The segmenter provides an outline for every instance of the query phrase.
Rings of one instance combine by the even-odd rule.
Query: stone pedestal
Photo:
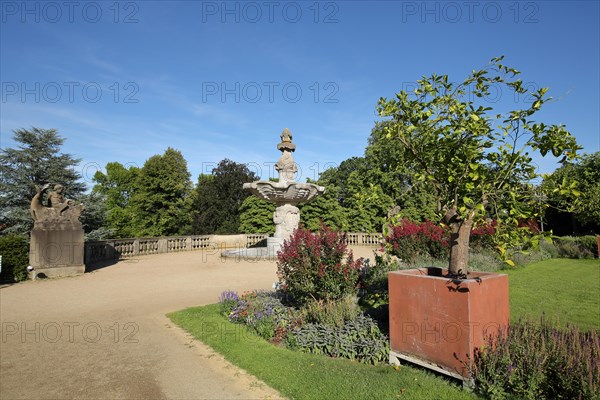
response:
[[[284,204],[277,207],[274,213],[273,218],[275,229],[274,238],[280,239],[281,244],[291,236],[298,227],[300,219],[300,209],[290,204]]]
[[[69,221],[62,222],[56,221],[49,221],[45,222],[36,222],[31,234],[29,260],[30,266],[35,269],[30,273],[36,276],[57,277],[77,275],[85,273],[84,256],[84,232],[80,223],[72,223]]]
[[[282,248],[284,241],[284,239],[275,237],[270,237],[268,238],[267,239],[267,247],[269,250],[269,254],[272,254],[275,258],[276,256],[278,251]]]

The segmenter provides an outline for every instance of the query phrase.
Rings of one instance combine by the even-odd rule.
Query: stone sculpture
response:
[[[81,226],[79,218],[84,208],[82,204],[78,204],[72,200],[65,198],[63,194],[64,189],[62,185],[58,184],[54,186],[54,190],[49,194],[48,199],[49,206],[43,205],[43,196],[50,186],[50,184],[46,184],[38,189],[31,201],[30,212],[35,223],[42,222],[67,222]]]
[[[44,204],[44,198],[51,185],[46,184],[39,188],[31,201],[30,212],[34,222],[34,226],[31,232],[29,261],[31,269],[30,273],[33,278],[44,275],[50,277],[76,275],[85,272],[85,267],[83,261],[84,235],[83,227],[79,219],[84,206],[72,200],[65,198],[63,185],[58,184],[54,185],[54,189],[48,195],[47,205]]]

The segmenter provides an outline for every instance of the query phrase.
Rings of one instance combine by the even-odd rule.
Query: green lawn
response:
[[[415,368],[403,366],[398,370],[386,365],[370,366],[343,359],[336,359],[293,351],[273,345],[246,330],[244,326],[230,323],[227,319],[219,315],[219,308],[216,304],[203,307],[190,308],[167,315],[171,320],[217,351],[234,364],[244,369],[291,399],[472,399],[476,397],[441,378]],[[405,389],[404,396],[401,389]]]
[[[565,259],[551,259],[528,265],[523,268],[505,271],[509,276],[511,322],[521,318],[538,320],[543,313],[550,318],[557,319],[560,325],[567,323],[577,325],[582,329],[600,329],[600,260],[594,259],[583,260]]]
[[[219,314],[219,305],[192,308],[169,314],[171,320],[220,353],[232,363],[244,369],[288,397],[294,399],[433,399],[453,399],[476,398],[447,380],[415,368],[404,366],[397,370],[390,366],[370,366],[345,360],[307,354],[273,346],[247,330],[244,326],[233,324]],[[575,324],[584,329],[600,329],[600,260],[588,260],[552,259],[529,265],[523,268],[505,271],[509,276],[511,320],[515,321],[521,318],[538,320],[543,313],[561,323]]]

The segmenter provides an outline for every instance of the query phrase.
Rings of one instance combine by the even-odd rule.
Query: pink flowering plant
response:
[[[277,259],[278,276],[283,291],[295,302],[301,304],[311,299],[329,301],[334,301],[349,296],[356,295],[360,270],[362,266],[362,259],[354,260],[352,251],[347,248],[345,235],[324,226],[319,232],[313,233],[306,229],[298,228],[289,239],[285,241]]]

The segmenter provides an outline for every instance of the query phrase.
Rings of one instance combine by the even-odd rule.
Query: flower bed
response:
[[[507,331],[495,340],[490,340],[481,348],[475,352],[474,362],[471,366],[471,373],[475,380],[477,392],[487,398],[500,399],[512,396],[527,399],[600,399],[600,337],[598,331],[580,332],[578,328],[571,326],[560,330],[542,319],[540,324],[520,321],[510,325]]]
[[[373,364],[387,360],[389,346],[387,337],[382,334],[376,322],[362,313],[357,303],[359,283],[363,266],[362,259],[354,260],[344,235],[324,227],[318,234],[299,228],[284,244],[277,261],[279,282],[277,292],[246,292],[240,295],[230,291],[223,292],[220,297],[221,313],[232,322],[244,324],[263,338],[275,344],[306,352],[350,359]]]
[[[297,308],[282,304],[283,292],[246,292],[240,295],[231,291],[224,291],[220,297],[221,313],[232,322],[243,324],[263,338],[275,344],[310,353],[346,358],[372,364],[387,361],[389,347],[387,337],[381,333],[377,324],[373,319],[359,312],[354,313],[340,313],[342,322],[327,321],[317,322],[319,315],[332,312],[332,303],[314,303],[309,307]],[[343,308],[336,302],[335,308]]]

